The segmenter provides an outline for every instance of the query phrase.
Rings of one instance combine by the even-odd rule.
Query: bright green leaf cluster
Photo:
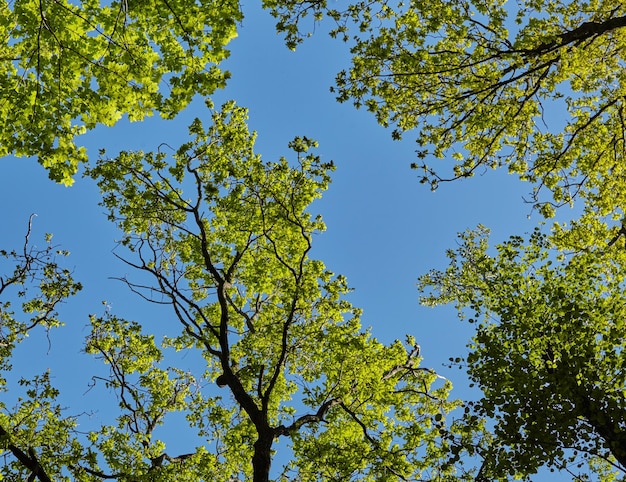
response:
[[[127,0],[102,3],[98,0],[87,0],[80,2],[18,0],[0,3],[0,34],[4,40],[0,62],[0,155],[36,156],[55,181],[70,184],[80,162],[86,161],[85,148],[76,146],[75,137],[101,124],[111,126],[126,114],[131,121],[140,120],[156,112],[170,119],[187,105],[195,94],[208,95],[224,84],[228,74],[219,70],[216,66],[229,54],[225,47],[236,34],[236,22],[242,18],[237,1],[189,0],[142,2]]]
[[[440,182],[471,176],[485,168],[505,167],[533,185],[532,200],[545,217],[554,216],[554,207],[569,204],[577,197],[583,198],[587,209],[597,216],[611,215],[625,204],[624,121],[626,14],[623,3],[618,1],[568,2],[537,1],[513,4],[494,1],[399,2],[392,7],[385,1],[387,15],[378,22],[370,22],[365,34],[354,36],[352,67],[337,76],[338,100],[352,100],[357,107],[363,106],[373,113],[382,125],[395,127],[393,134],[396,139],[409,130],[418,130],[419,160],[412,166],[423,171],[422,181],[436,188]],[[451,157],[454,163],[451,173],[426,164],[426,158],[431,155],[437,158]],[[542,199],[543,190],[549,191],[552,199]]]

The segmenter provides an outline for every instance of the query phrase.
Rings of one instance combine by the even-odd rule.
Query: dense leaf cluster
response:
[[[586,252],[566,257],[556,256],[548,239],[537,231],[527,240],[516,236],[498,246],[494,255],[488,253],[486,229],[463,233],[459,249],[449,252],[450,266],[445,272],[435,271],[421,277],[422,301],[430,305],[454,301],[462,314],[469,310],[470,322],[476,323],[476,332],[466,361],[470,378],[483,390],[484,398],[473,404],[473,412],[493,419],[495,443],[489,450],[487,469],[497,478],[518,474],[531,474],[545,464],[557,469],[569,469],[593,459],[597,469],[622,472],[626,464],[624,418],[626,414],[626,378],[623,339],[626,303],[624,255],[622,247],[600,252]]]
[[[0,155],[36,156],[55,181],[70,184],[79,164],[87,160],[86,150],[76,144],[75,138],[98,125],[111,126],[125,115],[134,122],[158,112],[167,119],[173,117],[189,103],[195,94],[209,95],[225,84],[228,74],[217,67],[228,54],[227,44],[236,34],[236,23],[241,17],[238,1],[186,0],[147,2],[128,0],[101,3],[97,0],[79,2],[18,0],[0,3],[0,34],[3,44],[0,60]]]

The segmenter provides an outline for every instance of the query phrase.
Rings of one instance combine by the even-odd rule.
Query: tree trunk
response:
[[[584,392],[582,399],[579,405],[582,409],[582,414],[604,441],[606,446],[622,467],[626,467],[626,432],[614,418],[612,415],[603,409],[601,404],[597,402],[590,396],[588,392]]]
[[[274,437],[274,431],[268,427],[262,430],[258,430],[258,437],[254,445],[254,454],[252,459],[253,471],[253,482],[269,482],[269,478],[271,463],[271,448]]]

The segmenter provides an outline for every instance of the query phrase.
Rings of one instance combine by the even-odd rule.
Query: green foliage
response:
[[[21,378],[10,388],[4,375],[12,369],[11,356],[17,344],[25,341],[31,331],[48,330],[62,325],[58,312],[58,306],[81,289],[80,283],[74,281],[69,270],[58,265],[57,258],[69,255],[66,251],[59,250],[51,244],[52,235],[46,235],[47,245],[42,249],[30,244],[32,215],[21,250],[0,250],[2,271],[10,274],[0,277],[0,294],[4,300],[0,304],[0,393],[15,392],[21,393],[14,406],[7,406],[7,397],[3,396],[0,402],[0,453],[4,454],[5,462],[0,469],[0,477],[9,480],[27,480],[31,474],[37,470],[39,460],[47,460],[46,474],[51,477],[59,476],[63,468],[75,458],[80,448],[72,434],[76,423],[74,419],[63,415],[61,407],[56,401],[59,392],[50,384],[50,373],[45,373],[31,379]],[[20,308],[16,308],[11,304],[10,298],[21,300]]]
[[[254,152],[255,134],[248,131],[246,111],[230,102],[212,113],[208,128],[197,118],[189,128],[191,140],[176,150],[122,152],[110,160],[104,151],[86,175],[98,182],[108,214],[124,233],[117,255],[135,270],[140,279],[122,278],[127,287],[148,301],[169,307],[172,319],[161,342],[145,325],[113,315],[93,316],[84,351],[104,363],[108,372],[93,379],[117,395],[118,416],[100,427],[79,433],[75,417],[65,415],[49,373],[18,381],[18,400],[12,408],[0,401],[0,477],[8,480],[147,481],[267,481],[282,439],[292,456],[276,471],[279,480],[526,480],[542,466],[570,472],[578,480],[616,481],[626,470],[624,319],[626,165],[624,161],[624,66],[626,8],[615,0],[584,2],[521,1],[512,6],[500,1],[361,1],[337,8],[323,0],[263,0],[292,50],[310,33],[304,22],[332,21],[331,35],[354,41],[352,67],[337,76],[337,98],[366,108],[397,137],[416,129],[421,180],[435,189],[440,182],[468,177],[482,169],[503,167],[533,184],[532,203],[547,218],[560,206],[584,199],[584,215],[568,224],[555,224],[551,238],[536,231],[527,239],[515,236],[490,251],[485,227],[460,235],[460,248],[449,252],[450,267],[419,278],[423,304],[451,303],[477,327],[466,362],[471,380],[483,391],[483,398],[471,403],[449,400],[451,384],[420,364],[420,349],[412,337],[385,345],[360,326],[360,311],[347,301],[348,283],[309,255],[315,235],[326,229],[320,217],[311,214],[311,204],[328,186],[334,165],[315,156],[316,141],[298,136],[289,145],[293,158],[267,162]],[[224,85],[229,75],[218,67],[242,17],[239,2],[206,0],[82,2],[24,0],[0,4],[0,29],[5,39],[0,80],[1,113],[0,155],[37,156],[55,181],[69,184],[86,154],[75,138],[99,125],[111,126],[124,116],[138,121],[157,112],[168,120],[186,107],[196,93],[206,97]],[[10,266],[0,278],[0,371],[10,371],[12,351],[33,330],[61,326],[57,306],[82,287],[58,264],[51,244],[39,251],[29,245],[30,224],[23,251],[0,252]],[[183,415],[197,435],[190,453],[172,454],[158,431],[173,414]],[[172,351],[200,352],[206,366],[197,374],[166,364]],[[424,163],[429,155],[454,160],[449,174]],[[17,315],[10,299],[22,301]],[[0,391],[11,391],[0,375]],[[494,432],[484,433],[489,418]]]
[[[537,231],[527,240],[517,236],[496,246],[494,255],[488,253],[486,229],[461,234],[460,248],[448,253],[451,263],[446,272],[434,271],[420,278],[420,287],[424,293],[422,300],[427,305],[454,302],[463,314],[468,311],[477,330],[471,344],[467,364],[470,377],[483,391],[484,397],[474,405],[474,413],[494,419],[494,442],[490,449],[486,473],[497,479],[512,475],[529,475],[545,464],[555,469],[577,470],[586,464],[598,480],[614,480],[616,473],[623,477],[626,465],[626,434],[622,426],[626,411],[623,335],[626,316],[626,265],[622,247],[587,251],[567,256],[555,250],[549,239]]]
[[[311,215],[310,206],[329,185],[333,162],[324,163],[313,152],[317,142],[298,136],[289,145],[295,159],[265,162],[253,150],[255,135],[247,130],[247,112],[230,101],[213,113],[208,129],[197,119],[190,126],[191,140],[172,153],[123,152],[111,160],[103,156],[86,174],[98,181],[109,216],[123,231],[124,261],[142,276],[139,281],[123,278],[130,289],[148,300],[171,308],[165,336],[159,343],[151,327],[110,314],[92,317],[84,352],[102,361],[109,371],[92,379],[114,393],[118,401],[116,419],[79,432],[80,417],[65,415],[49,373],[18,383],[22,388],[15,407],[0,406],[0,453],[5,459],[1,474],[9,480],[146,481],[268,481],[280,438],[286,440],[290,454],[276,470],[279,480],[473,480],[473,471],[464,467],[461,457],[476,455],[483,422],[468,422],[450,413],[461,407],[461,402],[448,399],[451,383],[421,365],[420,348],[412,336],[385,346],[360,326],[360,312],[345,299],[350,290],[344,277],[329,272],[321,261],[309,257],[314,236],[325,228],[320,216]],[[0,252],[18,263],[13,275],[0,279],[2,289],[39,279],[41,295],[18,292],[25,300],[23,311],[37,314],[31,324],[15,322],[8,303],[3,306],[3,370],[8,370],[11,350],[29,329],[59,325],[54,306],[81,288],[50,257],[50,250],[30,251],[26,245],[23,254]],[[172,454],[158,431],[172,414],[184,415],[197,437],[189,437],[195,448],[184,454]],[[200,368],[196,373],[169,365],[173,351],[199,352]]]
[[[57,258],[69,255],[67,251],[57,249],[51,244],[52,236],[46,235],[47,245],[43,248],[38,248],[30,244],[31,224],[33,215],[29,221],[24,244],[20,251],[0,249],[0,258],[2,270],[11,274],[0,276],[0,294],[6,301],[0,302],[0,370],[11,369],[10,360],[14,347],[28,336],[28,332],[38,327],[48,330],[62,324],[58,317],[57,306],[82,289],[81,284],[74,281],[69,270],[58,265]],[[23,299],[18,313],[7,298]],[[5,383],[0,377],[0,387]]]
[[[351,24],[355,22],[360,24],[360,28],[365,29],[372,17],[371,11],[373,7],[380,7],[382,13],[389,8],[384,4],[380,5],[375,1],[368,0],[343,4],[339,10],[337,3],[333,1],[330,9],[327,0],[263,0],[263,7],[270,10],[271,14],[277,19],[276,29],[278,33],[284,34],[286,46],[293,51],[306,38],[311,36],[315,26],[324,20],[332,21],[333,26],[328,33],[333,37],[338,37],[347,42]]]
[[[338,100],[352,100],[357,107],[364,106],[385,126],[394,125],[393,137],[400,138],[405,131],[417,129],[420,160],[412,165],[423,172],[422,181],[436,188],[439,182],[471,176],[485,168],[505,166],[522,179],[533,183],[532,201],[545,217],[554,216],[554,207],[570,203],[578,196],[584,199],[586,209],[598,216],[610,215],[623,206],[626,199],[624,161],[624,64],[626,12],[623,2],[615,1],[570,2],[524,1],[514,4],[498,1],[441,1],[431,2],[375,2],[360,12],[361,32],[354,37],[352,67],[337,76]],[[452,172],[446,173],[423,162],[430,155],[454,160]],[[540,193],[546,189],[553,199],[542,199]]]
[[[173,117],[189,103],[195,94],[208,95],[224,84],[228,75],[216,67],[229,54],[225,47],[236,34],[236,22],[241,19],[238,1],[186,0],[143,2],[128,0],[101,3],[95,0],[81,2],[19,0],[0,3],[0,33],[4,42],[0,63],[0,117],[2,124],[0,131],[0,155],[36,156],[55,181],[70,184],[80,162],[86,161],[85,148],[76,146],[75,137],[101,124],[111,126],[126,114],[130,120],[140,120],[156,112],[167,118]]]
[[[444,431],[454,441],[455,423],[445,430],[442,416],[460,405],[447,400],[449,383],[436,385],[437,375],[419,365],[419,348],[412,339],[385,346],[360,329],[359,312],[343,298],[349,290],[343,277],[331,274],[320,261],[308,258],[314,234],[325,229],[320,217],[312,217],[307,208],[326,189],[333,163],[324,163],[310,151],[317,143],[303,136],[289,143],[298,158],[293,164],[284,159],[265,163],[253,152],[254,134],[247,132],[246,111],[230,102],[212,114],[212,124],[206,131],[198,119],[189,128],[193,139],[168,157],[165,153],[124,152],[113,159],[102,159],[88,174],[99,182],[110,217],[127,233],[122,241],[133,257],[125,262],[149,274],[155,282],[152,286],[125,280],[131,288],[150,300],[172,306],[182,332],[165,343],[178,349],[200,348],[209,365],[203,378],[228,387],[232,398],[226,400],[205,389],[194,393],[188,418],[208,444],[222,447],[215,460],[222,468],[215,481],[235,477],[267,480],[274,440],[288,436],[293,442],[294,459],[284,467],[283,478],[314,480],[395,480],[399,477],[444,477],[463,476],[463,471],[446,462]],[[130,365],[152,366],[159,358],[133,341],[120,342],[108,337],[97,345],[108,361],[127,351]],[[139,328],[118,323],[104,333]],[[128,371],[117,361],[120,372]]]
[[[19,384],[25,391],[24,396],[19,398],[16,405],[10,408],[1,403],[0,422],[0,449],[6,461],[0,469],[0,477],[7,480],[31,480],[31,474],[41,467],[40,461],[45,461],[45,477],[39,480],[58,480],[69,481],[70,479],[62,476],[64,469],[82,455],[82,448],[75,435],[76,419],[64,416],[62,407],[55,401],[60,392],[50,385],[50,373],[45,373],[30,380],[20,379]]]

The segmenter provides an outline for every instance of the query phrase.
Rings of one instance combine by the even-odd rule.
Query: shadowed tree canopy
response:
[[[466,361],[470,377],[485,394],[473,407],[473,412],[494,420],[494,441],[485,458],[484,473],[489,481],[510,475],[532,475],[541,466],[567,471],[578,480],[621,480],[626,473],[626,375],[623,342],[626,319],[626,272],[623,245],[571,255],[559,253],[548,239],[537,231],[527,240],[517,236],[497,246],[491,255],[487,245],[487,230],[482,228],[460,235],[460,248],[449,252],[450,264],[446,271],[434,271],[421,277],[422,302],[428,305],[455,303],[462,316],[469,315],[477,330]],[[592,474],[592,479],[583,478],[586,471]]]
[[[192,140],[174,151],[166,147],[157,153],[123,152],[111,159],[103,156],[87,174],[98,181],[109,216],[124,232],[118,254],[138,275],[121,278],[130,289],[151,302],[163,305],[163,316],[170,319],[164,341],[156,342],[152,326],[122,319],[107,311],[104,316],[93,316],[85,350],[108,365],[109,372],[94,378],[116,393],[120,412],[114,423],[86,433],[78,432],[79,417],[72,417],[55,402],[59,392],[51,386],[49,374],[20,382],[29,387],[25,397],[13,409],[0,404],[0,439],[7,461],[2,467],[4,474],[31,480],[210,481],[269,480],[278,440],[285,440],[290,450],[275,469],[276,480],[472,480],[472,470],[464,468],[460,457],[480,427],[478,419],[471,428],[449,413],[461,404],[448,399],[451,384],[420,364],[420,349],[412,336],[385,346],[359,325],[360,312],[344,298],[349,291],[345,279],[328,271],[320,261],[309,257],[315,235],[325,228],[320,217],[310,214],[310,204],[326,190],[334,164],[324,163],[310,151],[317,143],[303,136],[289,143],[295,159],[265,162],[253,150],[255,135],[247,131],[247,112],[230,102],[212,114],[212,123],[206,130],[198,119],[189,127]],[[189,452],[173,455],[155,432],[175,411],[183,414],[198,437],[189,439]],[[184,370],[168,363],[172,351],[194,351],[200,354],[199,371]],[[58,289],[72,283],[68,272]],[[66,297],[71,293],[65,288],[57,296]],[[54,445],[46,442],[53,432]]]

